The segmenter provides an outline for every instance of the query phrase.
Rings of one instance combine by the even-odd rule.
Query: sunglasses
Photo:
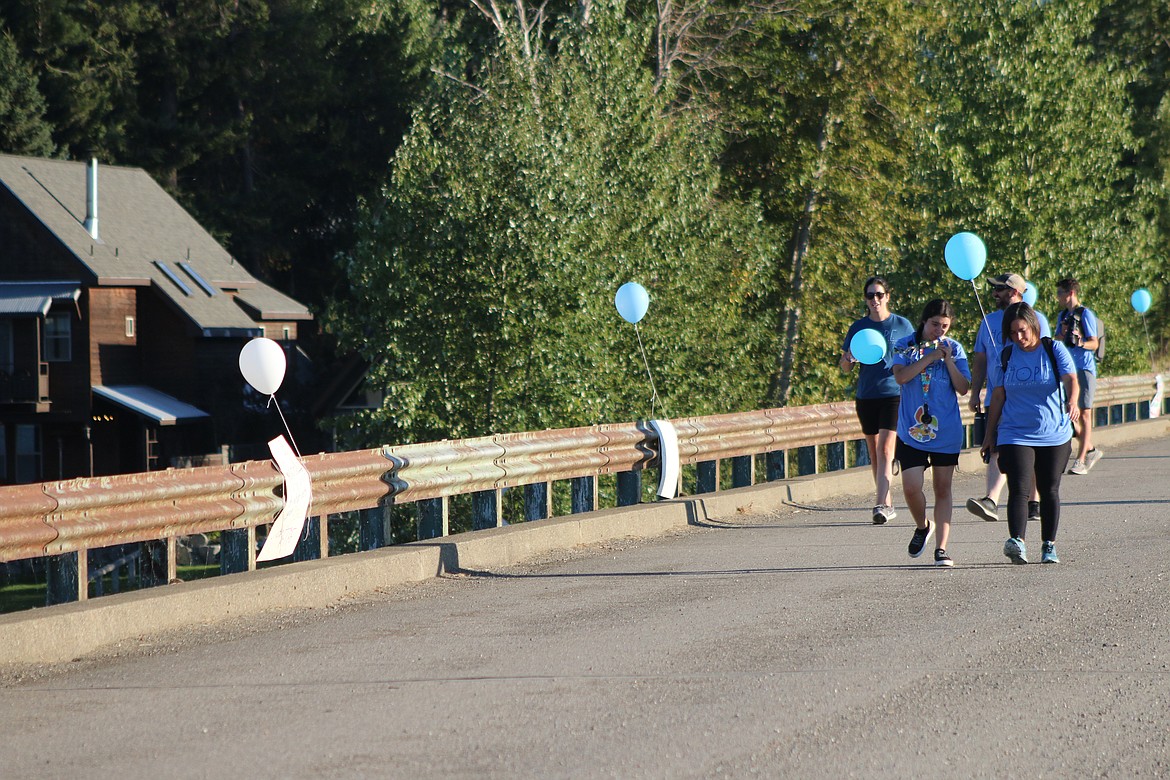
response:
[[[880,299],[886,296],[887,294],[886,292],[878,291],[873,292],[865,292],[865,298],[871,300]]]
[[[1015,289],[1008,286],[992,286],[992,292],[1001,292]]]

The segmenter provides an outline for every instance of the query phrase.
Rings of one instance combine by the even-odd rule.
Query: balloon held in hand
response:
[[[879,332],[871,328],[866,328],[857,332],[850,341],[850,352],[856,361],[869,365],[877,364],[884,359],[887,349],[886,341]]]
[[[974,234],[969,232],[961,232],[952,236],[945,245],[944,255],[947,266],[959,279],[972,280],[982,272],[986,261],[986,248],[982,240]]]

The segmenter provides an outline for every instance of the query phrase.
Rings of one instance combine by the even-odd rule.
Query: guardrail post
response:
[[[698,494],[718,492],[719,483],[719,460],[712,461],[703,461],[696,464],[696,493]]]
[[[817,449],[815,445],[797,448],[797,464],[798,476],[817,474],[818,469]]]
[[[548,518],[551,514],[549,483],[542,482],[524,486],[524,520],[531,521]]]
[[[437,498],[418,501],[418,540],[447,536],[449,532],[449,514],[447,498],[445,496]]]
[[[765,454],[766,471],[766,480],[770,482],[786,479],[787,473],[787,451],[783,450],[771,451]]]
[[[597,475],[591,475],[571,479],[571,513],[578,513],[595,511],[597,507]]]
[[[499,489],[485,490],[472,493],[472,530],[479,530],[503,526],[502,507]]]
[[[360,550],[367,551],[387,546],[390,535],[393,510],[393,498],[386,498],[376,507],[359,510],[359,540]]]
[[[241,573],[255,569],[255,527],[223,530],[220,534],[220,566],[221,574]]]
[[[864,439],[852,440],[853,456],[853,464],[855,467],[868,466],[870,463],[868,447]]]
[[[321,559],[322,524],[319,517],[309,517],[306,521],[302,534],[293,553],[293,561],[300,562]]]
[[[49,556],[46,559],[46,606],[88,599],[88,557],[86,549],[81,551]]]
[[[826,445],[826,459],[827,463],[826,468],[829,471],[842,470],[845,468],[845,449],[844,442],[832,442]]]
[[[641,471],[630,471],[628,472],[620,472],[616,475],[617,487],[617,506],[623,506],[637,505],[641,500]]]
[[[732,485],[737,488],[749,486],[754,484],[754,458],[750,455],[738,456],[732,458]]]

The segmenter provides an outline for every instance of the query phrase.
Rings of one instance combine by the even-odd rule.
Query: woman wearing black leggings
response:
[[[1015,564],[1028,564],[1025,542],[1029,499],[1033,476],[1040,495],[1042,546],[1041,563],[1060,563],[1055,548],[1060,512],[1059,489],[1062,474],[1071,450],[1072,423],[1079,419],[1078,386],[1075,367],[1068,351],[1061,343],[1041,338],[1039,322],[1035,312],[1028,304],[1020,302],[1006,308],[1003,321],[1004,350],[1000,358],[1004,370],[995,377],[988,414],[986,433],[981,452],[986,460],[994,449],[998,454],[999,469],[1006,475],[1009,492],[1007,511],[1010,536],[1004,546],[1004,554]]]

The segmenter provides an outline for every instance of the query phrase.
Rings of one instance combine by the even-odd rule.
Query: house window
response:
[[[71,321],[69,313],[51,313],[46,316],[44,323],[44,359],[49,362],[67,362],[71,360]]]
[[[41,454],[39,425],[15,425],[16,436],[15,459],[15,483],[21,484],[41,481]]]
[[[135,334],[135,318],[132,316],[125,316],[125,336],[128,338],[134,338]]]

